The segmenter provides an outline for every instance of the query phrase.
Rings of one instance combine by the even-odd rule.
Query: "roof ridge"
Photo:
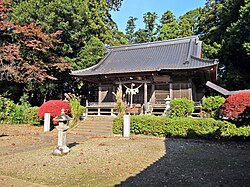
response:
[[[170,44],[169,45],[188,40],[188,43],[190,39],[194,39],[194,38],[199,40],[198,35],[193,35],[195,36],[190,36],[182,38],[179,38],[167,40],[151,42],[142,43],[127,45],[116,46],[108,47],[107,48],[108,52],[110,50],[114,51],[115,50],[126,50],[130,48],[130,49],[137,48],[141,48],[147,46],[149,47],[164,45]]]
[[[207,63],[212,63],[216,64],[214,63],[218,64],[219,62],[219,60],[217,59],[204,59],[199,57],[193,56],[195,55],[190,55],[190,57],[197,60],[206,62]]]

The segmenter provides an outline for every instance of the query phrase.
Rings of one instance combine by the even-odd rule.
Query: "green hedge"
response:
[[[173,117],[187,117],[191,115],[191,114],[194,110],[194,102],[186,98],[176,98],[178,99],[171,100],[170,103],[170,116]]]
[[[225,102],[226,99],[224,97],[218,96],[211,96],[209,97],[203,97],[202,100],[202,110],[206,112],[206,116],[207,114],[209,117],[216,118],[214,117],[218,118],[220,113],[221,107]]]
[[[210,139],[226,139],[233,138],[248,139],[250,136],[250,126],[246,126],[237,128],[234,124],[224,121],[217,120],[210,118],[170,118],[163,116],[151,116],[142,115],[138,116],[131,116],[131,134],[140,134],[157,136],[168,137],[186,137],[197,138],[195,137]],[[122,134],[122,128],[123,118],[115,118],[114,121],[113,132],[116,134]]]

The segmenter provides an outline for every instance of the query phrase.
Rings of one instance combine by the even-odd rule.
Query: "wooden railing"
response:
[[[115,102],[100,102],[102,103],[94,102],[90,102],[86,101],[86,115],[114,115],[114,112]]]

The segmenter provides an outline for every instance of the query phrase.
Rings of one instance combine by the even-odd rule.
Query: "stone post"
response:
[[[130,135],[130,115],[124,115],[123,120],[123,137],[129,137]]]
[[[147,114],[148,110],[148,101],[147,103],[148,97],[147,99],[148,94],[148,90],[147,87],[148,89],[147,84],[145,81],[144,86],[144,113]]]
[[[50,113],[45,113],[44,116],[44,132],[49,132],[50,130]]]

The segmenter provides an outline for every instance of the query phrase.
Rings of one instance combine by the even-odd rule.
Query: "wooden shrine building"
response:
[[[196,101],[200,101],[204,95],[205,91],[205,85],[207,81],[216,81],[218,60],[209,60],[201,58],[202,48],[202,43],[197,36],[193,36],[183,38],[164,41],[113,47],[108,48],[105,57],[97,64],[89,68],[77,71],[72,71],[71,75],[78,77],[89,82],[98,84],[99,88],[98,93],[98,101],[94,102],[89,102],[87,106],[88,114],[113,114],[113,110],[115,102],[115,95],[111,92],[115,92],[119,86],[125,95],[125,101],[128,108],[139,108],[141,113],[155,113],[163,112],[165,107],[165,100],[168,96],[172,99],[179,98],[187,98]],[[131,92],[133,92],[131,100]]]

